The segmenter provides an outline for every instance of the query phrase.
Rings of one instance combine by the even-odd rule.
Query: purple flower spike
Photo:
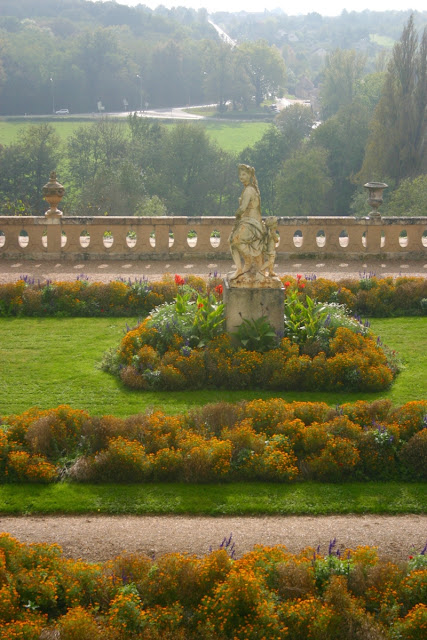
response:
[[[333,550],[336,545],[336,538],[334,538],[334,539],[330,541],[328,551],[328,555],[332,555]]]

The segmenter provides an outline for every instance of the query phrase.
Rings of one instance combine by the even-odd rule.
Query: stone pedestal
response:
[[[261,317],[266,316],[274,329],[279,335],[283,335],[284,315],[284,309],[285,291],[284,287],[277,288],[253,287],[248,288],[240,287],[230,287],[229,282],[227,277],[225,277],[223,287],[223,297],[225,305],[226,326],[226,330],[229,334],[235,332],[244,319],[249,320],[255,320]]]

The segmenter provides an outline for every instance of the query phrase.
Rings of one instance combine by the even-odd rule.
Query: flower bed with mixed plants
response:
[[[245,319],[233,335],[224,333],[224,306],[220,299],[222,288],[220,284],[205,295],[182,280],[174,301],[157,306],[136,328],[127,332],[118,349],[110,351],[104,359],[103,369],[121,377],[124,384],[134,389],[151,390],[185,390],[217,387],[231,389],[312,390],[381,391],[390,386],[398,370],[395,355],[386,351],[380,341],[371,334],[368,322],[350,316],[345,305],[336,302],[326,303],[315,301],[307,294],[305,282],[299,275],[293,284],[285,280],[286,293],[282,332],[276,333],[265,318],[252,321]]]
[[[189,482],[268,481],[285,482],[311,480],[339,482],[349,480],[421,480],[427,478],[427,401],[417,401],[393,408],[388,400],[348,403],[333,409],[324,403],[295,402],[289,403],[279,398],[267,400],[211,404],[184,414],[167,415],[158,410],[121,419],[111,416],[91,417],[87,412],[64,406],[48,410],[31,409],[22,414],[3,417],[0,432],[0,481],[5,482],[33,482],[46,483],[68,480],[78,482],[125,482],[178,481]]]
[[[145,316],[157,306],[166,302],[172,302],[182,285],[186,284],[204,294],[215,289],[222,281],[217,277],[210,277],[207,281],[191,275],[184,278],[166,274],[160,282],[153,282],[143,279],[133,281],[117,280],[107,283],[89,282],[86,276],[80,275],[75,282],[38,282],[24,275],[15,283],[0,284],[0,317],[27,316],[45,317],[56,316],[97,317],[108,316],[128,317],[133,316]],[[427,279],[414,277],[385,278],[380,279],[370,274],[361,274],[360,279],[344,279],[337,282],[307,274],[300,282],[307,295],[320,302],[334,302],[347,305],[348,309],[355,314],[379,317],[425,315],[427,311]],[[295,284],[295,279],[290,276],[283,276],[282,281],[291,290]]]
[[[102,565],[64,559],[58,545],[23,545],[6,534],[0,534],[0,623],[2,640],[51,640],[220,640],[361,640],[425,640],[427,625],[427,547],[411,555],[406,562],[397,564],[379,558],[374,547],[338,550],[334,539],[326,552],[321,554],[319,549],[307,548],[296,554],[289,553],[285,547],[257,547],[237,560],[231,537],[224,539],[221,548],[204,556],[169,554],[153,559],[141,554],[124,554]]]

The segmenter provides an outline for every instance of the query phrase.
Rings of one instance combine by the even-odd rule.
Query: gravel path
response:
[[[232,534],[236,549],[237,557],[250,550],[255,544],[272,545],[283,544],[293,553],[307,546],[316,547],[320,544],[322,552],[326,552],[331,539],[336,538],[338,548],[354,548],[359,545],[377,546],[381,556],[403,561],[415,551],[421,551],[427,540],[427,515],[377,516],[338,516],[230,517],[118,516],[52,516],[0,517],[0,531],[5,531],[24,543],[39,542],[58,543],[63,549],[65,556],[90,561],[104,561],[112,558],[124,551],[146,553],[152,556],[170,552],[187,552],[202,555],[208,552],[210,547],[217,548],[225,536]]]
[[[216,272],[222,276],[232,270],[232,260],[223,260],[209,261],[205,260],[171,261],[130,261],[126,263],[110,260],[106,257],[105,262],[93,261],[78,263],[64,261],[60,263],[44,260],[39,262],[26,260],[16,261],[0,260],[0,283],[13,282],[26,275],[42,282],[47,279],[72,281],[82,274],[88,277],[90,281],[107,282],[121,277],[135,279],[143,276],[151,280],[161,279],[162,274],[167,272],[184,276],[188,274],[203,276]],[[304,276],[314,274],[318,277],[323,277],[335,280],[348,277],[359,278],[362,273],[371,273],[379,277],[396,277],[400,275],[427,276],[427,257],[423,260],[389,259],[379,260],[367,259],[363,260],[303,259],[279,259],[275,269],[279,275],[295,275],[300,272]]]

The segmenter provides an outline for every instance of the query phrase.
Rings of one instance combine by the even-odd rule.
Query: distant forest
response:
[[[94,112],[102,105],[106,111],[135,110],[148,103],[152,107],[170,107],[214,102],[222,106],[230,102],[234,109],[245,109],[273,94],[290,94],[316,101],[316,93],[322,81],[327,57],[336,49],[353,50],[364,56],[364,74],[384,70],[394,42],[399,39],[403,26],[409,18],[410,12],[343,12],[339,17],[323,17],[316,13],[295,17],[279,12],[208,14],[205,9],[196,10],[179,7],[169,10],[161,6],[153,11],[143,5],[133,8],[113,2],[91,2],[78,0],[0,0],[0,115],[46,114],[67,107],[71,113]],[[233,49],[222,41],[210,20],[225,31],[238,44]],[[414,27],[420,32],[427,23],[427,12],[414,14]]]
[[[315,13],[292,18],[280,12],[207,14],[206,10],[150,8],[79,0],[0,0],[0,115],[49,114],[59,109],[69,109],[71,113],[133,111],[138,109],[214,103],[221,117],[264,117],[268,109],[271,123],[260,140],[238,154],[227,153],[216,146],[200,126],[180,123],[170,129],[158,122],[131,115],[124,122],[102,117],[76,130],[62,145],[49,121],[26,126],[15,144],[0,147],[0,211],[4,214],[23,215],[44,213],[41,189],[51,168],[56,168],[67,189],[64,212],[79,215],[231,215],[237,198],[235,168],[238,161],[256,166],[265,215],[367,215],[365,183],[374,179],[389,184],[382,212],[391,215],[427,216],[427,12],[342,13],[339,17],[327,18]],[[270,105],[280,96],[295,96],[298,100],[275,115]],[[217,34],[222,30],[231,40],[225,41]]]

